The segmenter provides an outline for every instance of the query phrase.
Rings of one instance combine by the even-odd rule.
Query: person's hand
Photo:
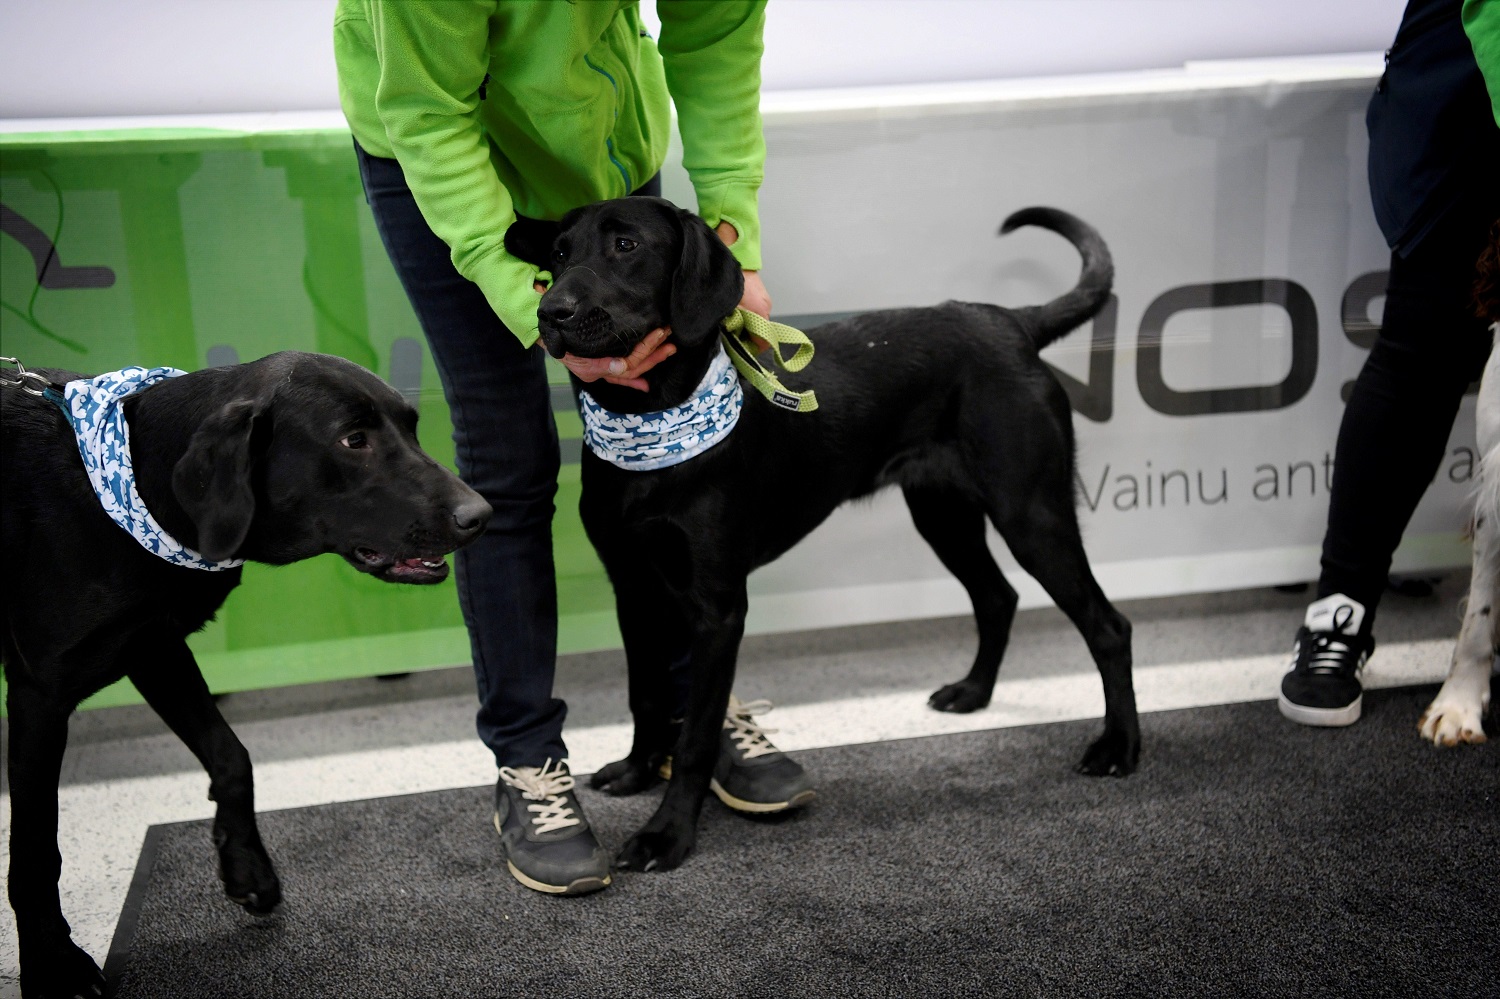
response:
[[[591,382],[601,379],[611,383],[646,391],[650,388],[642,375],[676,352],[675,346],[665,342],[671,331],[665,327],[653,331],[640,341],[626,357],[585,358],[566,353],[560,361],[580,381]]]
[[[747,271],[743,271],[744,277],[744,289],[740,306],[768,320],[772,306],[772,299],[764,284],[758,271]]]
[[[646,392],[650,388],[642,375],[676,352],[675,346],[664,342],[670,334],[670,328],[664,327],[650,332],[625,358],[582,358],[567,352],[560,362],[575,376],[587,384],[600,379]],[[534,290],[543,294],[548,288],[540,282],[534,282]]]
[[[764,284],[759,271],[751,270],[743,270],[744,286],[740,306],[768,320],[772,306],[772,299]],[[738,239],[738,232],[729,222],[720,222],[715,231],[725,246],[732,246]],[[765,350],[770,345],[758,337],[752,337],[760,350]]]

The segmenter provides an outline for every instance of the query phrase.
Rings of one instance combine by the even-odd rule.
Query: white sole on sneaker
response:
[[[612,876],[607,874],[602,877],[588,876],[577,879],[564,886],[548,884],[529,877],[517,868],[514,863],[507,858],[507,866],[509,871],[516,880],[525,886],[541,893],[565,895],[579,895],[601,890],[611,884]],[[498,812],[492,816],[492,823],[496,829],[497,834],[502,832]]]
[[[752,802],[740,799],[728,793],[716,779],[711,779],[710,788],[720,801],[733,810],[749,813],[764,814],[785,811],[804,806],[814,800],[816,793],[811,789],[800,792],[787,801],[767,803],[763,802]]]
[[[527,876],[518,869],[511,861],[507,860],[508,869],[514,878],[524,886],[543,893],[565,895],[579,895],[601,890],[611,884],[611,875],[602,878],[588,877],[578,879],[566,886],[557,886],[545,884]]]
[[[1316,727],[1345,727],[1353,724],[1361,717],[1362,694],[1349,705],[1342,708],[1317,708],[1294,704],[1283,694],[1278,696],[1278,706],[1282,715],[1290,720],[1304,725]]]

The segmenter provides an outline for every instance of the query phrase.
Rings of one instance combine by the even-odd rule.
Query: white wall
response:
[[[763,81],[766,90],[962,80],[1174,67],[1191,60],[1383,50],[1393,36],[1405,0],[771,0]],[[330,39],[333,0],[0,0],[0,118],[332,109],[338,106]]]

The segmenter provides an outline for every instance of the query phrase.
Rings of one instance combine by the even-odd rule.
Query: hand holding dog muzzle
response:
[[[676,353],[676,346],[665,343],[671,332],[670,328],[664,327],[651,332],[634,347],[629,355],[621,357],[584,358],[567,352],[560,361],[578,380],[588,383],[602,380],[647,392],[649,386],[642,376],[662,361]],[[534,290],[540,294],[545,293],[548,287],[539,281],[534,283]]]
[[[642,375],[676,352],[676,346],[665,342],[672,331],[664,327],[653,331],[640,341],[626,357],[582,358],[569,353],[564,355],[560,362],[574,375],[586,383],[601,379],[612,383],[646,391],[650,387]]]

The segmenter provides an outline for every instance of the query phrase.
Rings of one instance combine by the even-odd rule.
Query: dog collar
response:
[[[605,409],[585,390],[579,396],[586,446],[600,458],[626,470],[645,471],[673,466],[702,453],[726,437],[737,423],[743,404],[743,391],[733,366],[722,345],[692,396],[677,406],[657,412],[640,414],[618,413]]]
[[[243,565],[243,559],[211,561],[172,538],[152,516],[137,490],[130,448],[128,423],[124,417],[123,400],[153,385],[187,373],[171,367],[146,368],[133,366],[91,378],[72,381],[63,386],[60,399],[50,393],[72,425],[86,472],[105,513],[148,551],[174,564],[211,571],[222,571]]]

